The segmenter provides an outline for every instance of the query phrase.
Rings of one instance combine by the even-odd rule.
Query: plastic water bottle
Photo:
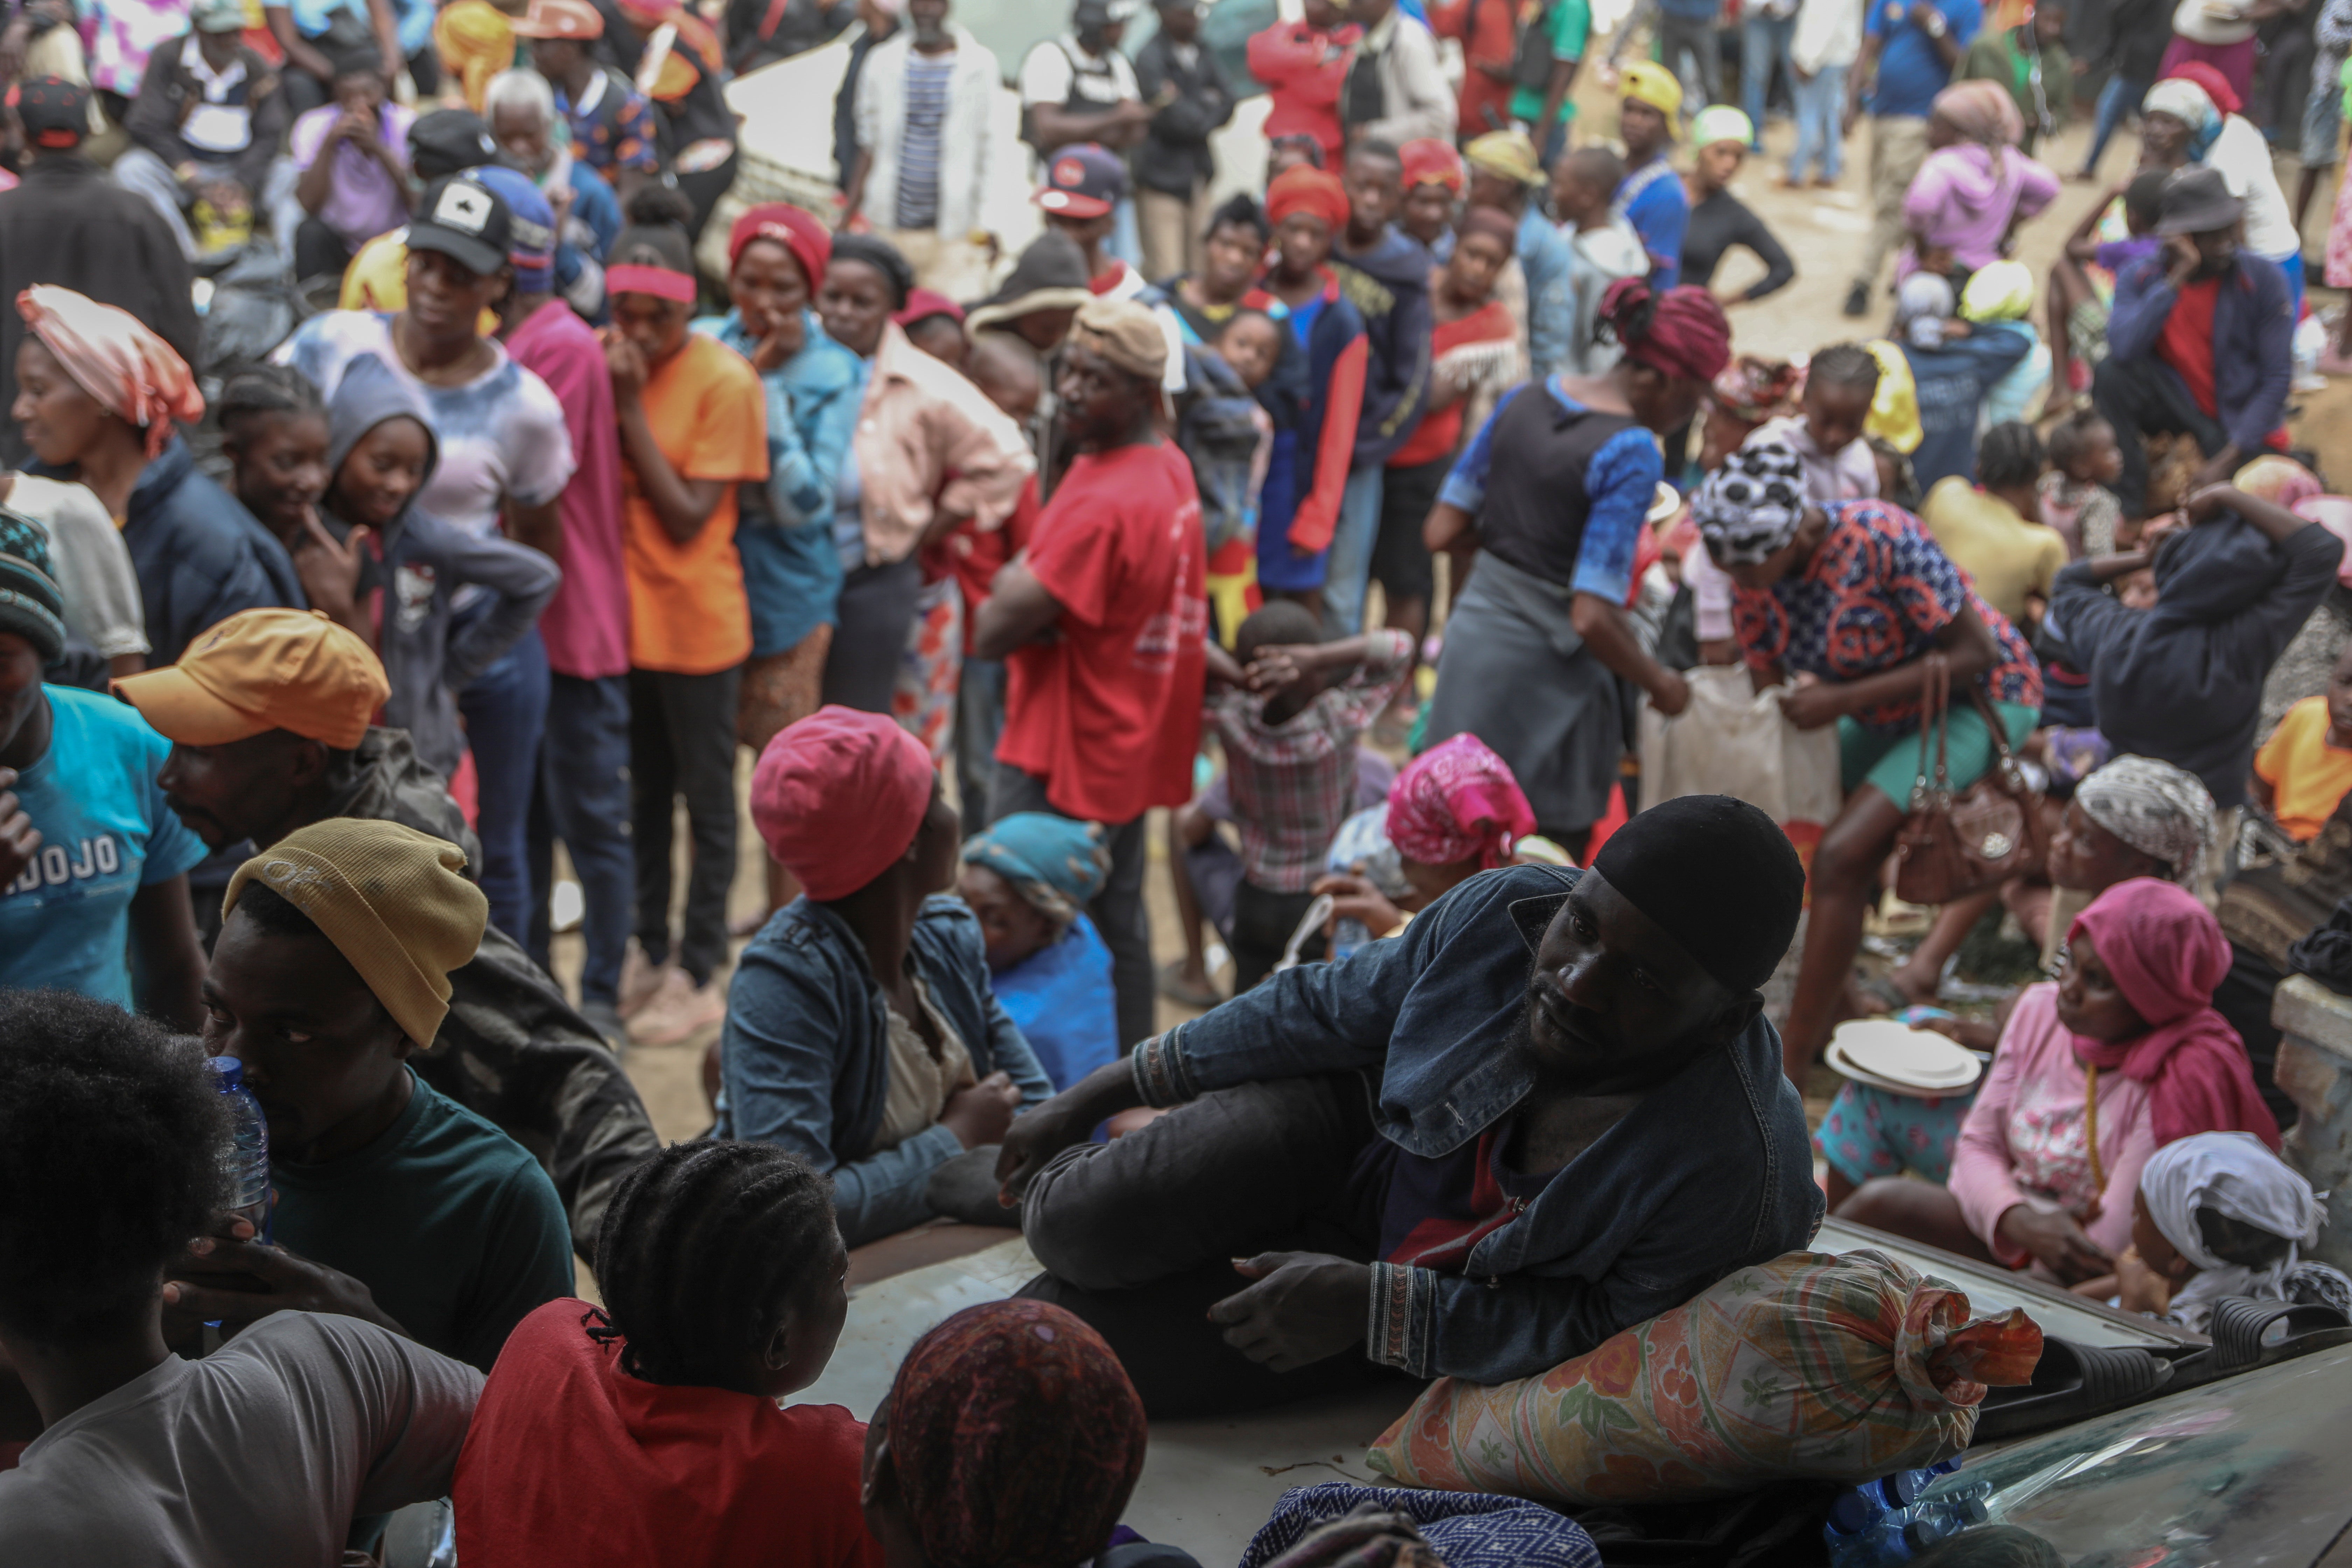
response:
[[[1897,1472],[1857,1486],[1838,1498],[1822,1530],[1833,1568],[1883,1568],[1906,1563],[1937,1542],[1988,1521],[1984,1500],[1990,1487],[1970,1488],[1924,1501],[1920,1498],[1932,1481],[1958,1468],[1958,1458],[1930,1467]]]
[[[220,1157],[228,1189],[229,1212],[247,1218],[255,1227],[257,1240],[269,1240],[269,1157],[266,1117],[255,1096],[244,1084],[241,1060],[231,1057],[212,1057],[206,1059],[220,1093],[227,1098],[231,1131]]]
[[[1331,961],[1336,963],[1347,959],[1371,939],[1368,928],[1360,921],[1350,918],[1338,920],[1330,952]]]

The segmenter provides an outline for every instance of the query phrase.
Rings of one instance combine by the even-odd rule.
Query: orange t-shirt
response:
[[[2256,754],[2253,772],[2273,790],[2273,812],[2281,827],[2298,842],[2307,842],[2317,835],[2352,786],[2352,751],[2337,748],[2327,742],[2330,721],[2326,695],[2315,695],[2294,704]]]
[[[689,332],[685,346],[652,372],[640,396],[657,445],[682,479],[727,480],[720,500],[702,528],[684,544],[672,541],[656,516],[623,447],[625,550],[631,615],[631,664],[636,668],[681,674],[711,674],[740,665],[751,652],[751,636],[745,586],[734,540],[738,518],[737,482],[764,479],[769,473],[763,388],[750,363],[712,338]]]

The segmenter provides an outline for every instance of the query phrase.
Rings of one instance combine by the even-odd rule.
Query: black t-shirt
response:
[[[1766,277],[1748,288],[1744,298],[1758,300],[1786,286],[1795,276],[1795,267],[1784,248],[1760,218],[1727,191],[1718,190],[1691,210],[1683,246],[1680,281],[1707,288],[1723,257],[1736,247],[1745,246],[1756,254],[1768,268]]]

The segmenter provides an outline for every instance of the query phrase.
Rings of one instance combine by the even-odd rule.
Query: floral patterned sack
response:
[[[1834,1255],[1801,1251],[1735,1273],[1684,1306],[1617,1334],[1589,1353],[1537,1376],[1490,1387],[1439,1379],[1370,1451],[1370,1468],[1411,1486],[1517,1496],[1556,1504],[1675,1501],[1727,1494],[1778,1479],[1858,1481],[1951,1458],[1968,1446],[1987,1386],[2026,1384],[2041,1353],[2042,1331],[2020,1308],[1998,1318],[1972,1319],[1967,1296],[1873,1250]]]

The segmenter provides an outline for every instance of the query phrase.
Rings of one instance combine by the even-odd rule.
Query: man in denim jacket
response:
[[[1339,963],[1294,969],[1098,1071],[1014,1123],[999,1166],[1046,1274],[1026,1289],[1085,1315],[1110,1338],[1154,1416],[1243,1410],[1347,1384],[1375,1365],[1491,1384],[1543,1372],[1694,1296],[1730,1272],[1807,1244],[1822,1219],[1800,1097],[1780,1071],[1780,1046],[1757,991],[1792,938],[1805,879],[1793,848],[1764,813],[1726,796],[1690,796],[1653,807],[1612,837],[1589,871],[1511,866],[1474,876],[1405,927]],[[1081,1142],[1102,1118],[1139,1104],[1180,1109],[1108,1146]]]

